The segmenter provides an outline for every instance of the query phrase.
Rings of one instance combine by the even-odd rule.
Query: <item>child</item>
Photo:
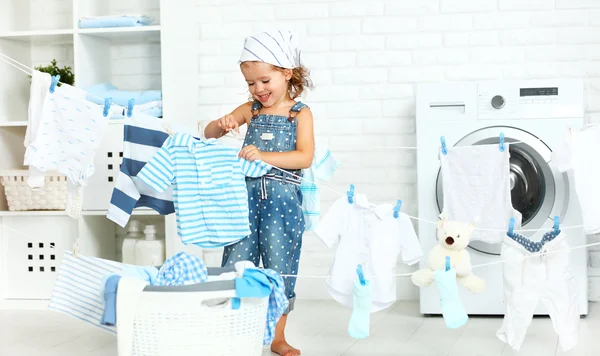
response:
[[[286,31],[273,31],[246,38],[239,63],[253,100],[238,107],[232,113],[210,123],[205,128],[205,138],[219,138],[231,130],[239,131],[239,125],[248,124],[244,144],[238,156],[249,161],[260,160],[291,173],[284,173],[274,168],[266,175],[260,178],[246,178],[249,202],[251,234],[237,243],[225,247],[222,266],[231,265],[238,261],[250,259],[257,267],[262,256],[263,266],[285,275],[297,275],[305,223],[302,210],[301,170],[310,167],[314,152],[313,118],[310,109],[302,103],[294,101],[306,88],[312,86],[307,71],[301,64],[301,51],[293,34]],[[271,351],[283,356],[300,355],[300,351],[292,347],[286,342],[284,332],[288,314],[294,307],[296,277],[283,277],[290,306],[276,325],[275,337],[271,345]]]

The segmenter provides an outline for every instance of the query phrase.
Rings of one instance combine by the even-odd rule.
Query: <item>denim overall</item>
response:
[[[261,257],[263,266],[282,274],[297,275],[305,223],[302,209],[301,170],[285,170],[293,174],[284,173],[274,168],[264,176],[259,178],[246,177],[249,209],[249,219],[251,234],[239,242],[225,247],[221,266],[231,266],[237,262],[247,260],[252,261],[258,268]],[[263,105],[257,101],[252,106],[253,117],[250,122],[243,146],[253,145],[263,152],[288,152],[296,149],[296,131],[297,125],[295,117],[305,104],[298,102],[291,108],[289,117],[280,115],[258,114]],[[286,295],[289,300],[289,307],[286,314],[294,307],[296,277],[283,277]]]

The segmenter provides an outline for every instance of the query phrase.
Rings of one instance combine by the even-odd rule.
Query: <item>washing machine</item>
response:
[[[440,137],[444,136],[448,146],[499,144],[500,133],[504,133],[505,142],[520,142],[510,145],[510,173],[512,206],[522,214],[522,229],[541,229],[541,231],[523,231],[519,233],[538,242],[544,233],[553,229],[554,216],[559,216],[561,226],[582,225],[582,219],[571,172],[561,173],[552,162],[552,150],[563,140],[569,129],[578,130],[584,126],[583,81],[574,79],[544,80],[534,81],[500,81],[433,83],[418,85],[416,99],[416,122],[418,178],[418,217],[425,220],[437,221],[443,209],[442,178],[439,159]],[[460,296],[468,315],[505,315],[502,264],[497,264],[476,268],[472,272],[488,281],[486,291],[481,294],[475,294],[460,286]],[[580,314],[588,315],[587,274],[587,249],[581,248],[570,252],[571,273],[577,279]],[[501,260],[501,244],[491,244],[473,240],[468,248],[473,266]],[[420,311],[424,314],[441,314],[439,294],[434,284],[420,289]],[[436,225],[419,219],[418,226],[419,238],[425,255],[436,243]],[[582,228],[564,230],[570,246],[586,245],[586,237]],[[547,316],[547,312],[540,301],[534,314]],[[427,267],[425,258],[421,263],[421,268]]]

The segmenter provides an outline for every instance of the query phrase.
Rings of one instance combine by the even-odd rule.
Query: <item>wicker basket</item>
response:
[[[44,173],[45,177],[45,183],[43,188],[34,190],[27,183],[29,174],[29,170],[12,170],[0,172],[0,181],[4,187],[6,197],[9,211],[53,210],[65,210],[67,198],[67,178],[55,172],[50,172]]]

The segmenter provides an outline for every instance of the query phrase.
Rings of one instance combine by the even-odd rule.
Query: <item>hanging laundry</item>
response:
[[[369,336],[370,328],[370,317],[372,300],[370,282],[369,280],[364,280],[365,284],[363,286],[359,280],[360,279],[355,279],[353,286],[353,307],[348,326],[348,334],[355,339],[361,339]]]
[[[107,218],[124,228],[127,224],[134,209],[140,207],[148,207],[163,215],[168,215],[175,212],[173,201],[173,187],[169,186],[165,191],[160,193],[137,177],[140,171],[162,146],[168,137],[167,133],[163,132],[164,121],[141,114],[136,114],[134,110],[131,117],[126,120],[124,126],[123,161],[114,188],[107,213]]]
[[[532,320],[533,314],[540,300],[548,310],[563,352],[574,348],[578,341],[580,315],[577,298],[577,283],[568,271],[569,267],[569,247],[564,233],[551,231],[545,234],[540,242],[532,241],[521,235],[514,233],[506,236],[502,248],[502,259],[506,261],[503,265],[504,298],[507,309],[501,328],[497,331],[497,338],[508,344],[516,351],[520,349]]]
[[[195,284],[205,282],[208,280],[208,274],[207,269],[204,263],[199,257],[188,254],[184,252],[179,252],[166,260],[159,270],[158,274],[153,284],[159,286],[174,286]]]
[[[393,215],[394,205],[384,204],[377,206],[370,205],[365,194],[357,194],[353,203],[349,203],[346,197],[338,199],[320,221],[315,230],[316,235],[329,247],[339,242],[333,263],[329,275],[325,280],[328,291],[335,300],[348,307],[353,307],[354,272],[358,264],[363,265],[365,278],[370,280],[372,297],[371,313],[390,307],[396,300],[396,280],[395,273],[398,255],[401,255],[403,262],[408,265],[413,265],[419,262],[423,255],[416,233],[408,215],[399,212],[397,219]]]
[[[88,178],[94,173],[93,163],[96,151],[104,134],[108,121],[105,117],[103,110],[108,114],[109,110],[92,104],[86,101],[84,91],[66,84],[49,91],[42,109],[42,115],[35,137],[31,137],[30,143],[26,150],[24,160],[25,164],[31,166],[28,181],[29,186],[34,189],[44,187],[44,177],[41,172],[54,171],[63,174],[68,178],[68,187],[67,210],[70,216],[78,217],[81,211],[83,190]]]
[[[50,74],[36,70],[33,70],[30,89],[30,96],[28,110],[28,122],[24,142],[24,146],[27,148],[33,139],[36,137],[38,128],[42,117],[43,108],[46,103],[51,83],[51,78]],[[29,165],[26,161],[25,165]]]
[[[446,270],[436,270],[434,273],[434,279],[440,295],[440,305],[446,326],[453,329],[461,327],[468,321],[468,316],[464,308],[464,306],[459,296],[456,272],[455,268],[451,268],[450,256],[446,256]]]
[[[311,166],[307,169],[303,169],[303,177],[300,188],[303,196],[303,213],[305,220],[305,231],[312,231],[318,224],[320,216],[320,196],[319,189],[316,183],[317,179],[328,181],[340,165],[339,161],[336,160],[328,148],[326,141],[317,139],[315,143],[315,149]]]
[[[161,148],[136,176],[159,192],[165,191],[171,184],[175,185],[173,198],[176,211],[178,234],[184,244],[192,244],[206,248],[217,248],[232,244],[250,235],[249,222],[248,194],[245,181],[246,176],[261,177],[273,167],[261,161],[250,162],[237,157],[237,149],[225,146],[215,139],[200,140],[187,133],[177,133],[167,139]]]
[[[515,218],[517,227],[521,225],[521,216],[512,206],[510,190],[510,162],[509,145],[505,144],[505,150],[501,152],[498,145],[484,145],[448,147],[446,154],[440,154],[443,194],[443,211],[441,215],[452,221],[460,221],[468,223],[476,221],[478,226],[497,231],[475,230],[470,237],[473,242],[479,240],[490,244],[501,243],[504,235],[503,229],[507,226],[511,217]]]
[[[600,209],[598,203],[600,196],[600,186],[598,182],[600,179],[600,168],[597,164],[589,163],[597,160],[597,152],[600,152],[600,125],[593,124],[586,127],[578,132],[574,132],[565,138],[562,143],[553,153],[553,160],[560,171],[565,172],[572,169],[573,171],[575,190],[578,198],[582,216],[584,230],[586,234],[595,234],[600,233]]]

